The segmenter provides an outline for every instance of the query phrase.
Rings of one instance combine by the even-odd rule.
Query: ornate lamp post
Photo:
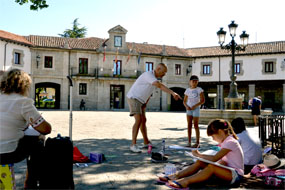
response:
[[[238,45],[235,41],[234,39],[236,35],[236,30],[238,26],[233,20],[232,23],[228,25],[229,29],[230,35],[232,38],[231,42],[229,44],[223,45],[225,41],[226,31],[223,30],[223,28],[220,28],[220,29],[217,33],[219,41],[219,43],[222,49],[227,49],[231,51],[232,55],[232,63],[231,78],[230,91],[228,97],[229,98],[238,98],[238,94],[236,81],[235,68],[235,51],[245,51],[246,45],[247,47],[248,41],[249,36],[244,30],[240,36],[241,41],[241,45]]]

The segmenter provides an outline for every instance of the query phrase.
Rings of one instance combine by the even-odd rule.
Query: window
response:
[[[203,75],[208,77],[212,76],[213,73],[212,68],[213,68],[212,66],[212,62],[201,62],[200,69],[200,75],[203,76]]]
[[[52,68],[53,57],[51,56],[45,56],[44,60],[45,62],[44,63],[44,67],[47,68]]]
[[[273,64],[273,62],[265,62],[265,72],[270,73],[274,72],[273,71],[273,67],[274,69]]]
[[[24,59],[23,59],[25,55],[23,50],[17,49],[13,49],[13,51],[11,53],[11,58],[12,56],[11,63],[11,64],[17,67],[23,67],[24,65]]]
[[[120,36],[114,36],[114,46],[117,47],[122,47],[122,37]]]
[[[145,71],[152,71],[153,69],[153,63],[151,62],[146,62],[145,69]]]
[[[87,95],[87,84],[85,83],[79,83],[79,95]]]
[[[175,75],[181,75],[181,65],[179,64],[175,64]]]
[[[121,60],[117,60],[116,62],[115,60],[114,60],[113,64],[114,62],[113,75],[121,75],[121,62],[122,64]]]
[[[276,71],[277,59],[273,58],[271,59],[263,59],[262,62],[262,74],[267,75],[277,74],[276,73]]]
[[[234,66],[234,70],[236,74],[239,74],[240,72],[240,63],[236,63]]]
[[[210,75],[210,65],[203,65],[203,74],[206,75]]]
[[[86,58],[79,58],[79,74],[88,74],[88,59]]]
[[[234,68],[233,68],[234,70],[234,74],[240,76],[242,76],[244,74],[243,65],[243,60],[235,60]],[[229,64],[229,74],[231,77],[232,73],[232,68],[233,64],[232,66],[232,61],[230,61]]]
[[[14,64],[20,65],[20,56],[21,54],[17,52],[15,52],[14,55]]]

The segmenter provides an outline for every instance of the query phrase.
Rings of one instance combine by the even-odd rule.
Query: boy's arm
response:
[[[188,106],[186,102],[187,102],[188,96],[185,94],[183,102],[184,106],[185,106],[186,110],[191,110],[191,107]]]
[[[192,107],[193,110],[197,108],[199,106],[205,103],[205,99],[204,94],[202,91],[200,94],[200,101]]]

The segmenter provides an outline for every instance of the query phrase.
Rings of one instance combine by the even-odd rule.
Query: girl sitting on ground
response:
[[[237,140],[238,138],[234,132],[232,127],[228,121],[221,119],[217,119],[210,122],[207,128],[207,135],[212,137],[214,141],[218,142],[221,150],[214,155],[205,155],[201,154],[198,150],[193,150],[192,153],[195,156],[225,165],[234,169],[234,170],[223,168],[213,164],[208,164],[199,160],[198,160],[193,164],[185,169],[172,175],[160,177],[159,178],[160,181],[169,181],[166,185],[171,187],[178,188],[182,188],[187,187],[191,184],[195,183],[199,183],[208,180],[211,176],[215,176],[221,179],[230,184],[238,183],[243,177],[244,173],[244,168],[243,153],[240,145]]]

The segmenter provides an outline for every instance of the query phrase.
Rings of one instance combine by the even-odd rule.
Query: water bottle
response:
[[[176,173],[176,166],[173,164],[167,163],[169,164],[166,164],[165,168],[164,166],[164,171],[165,175],[171,175]]]
[[[163,138],[162,142],[162,146],[161,151],[162,156],[164,156],[165,152],[165,140]]]
[[[148,146],[148,154],[151,154],[152,150],[152,145],[150,143]]]

